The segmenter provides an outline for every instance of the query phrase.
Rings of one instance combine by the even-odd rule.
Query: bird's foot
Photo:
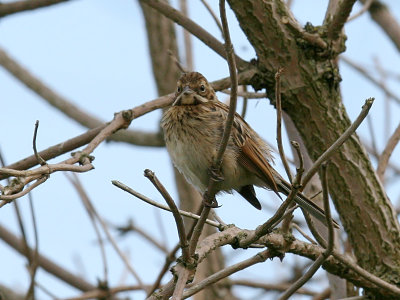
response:
[[[224,180],[224,178],[220,170],[215,168],[211,167],[208,172],[209,172],[209,174],[212,180],[214,180],[216,182],[220,182]]]
[[[218,208],[222,206],[223,205],[218,205],[218,203],[215,197],[215,196],[212,198],[210,197],[207,191],[206,191],[203,198],[203,202],[204,206],[212,208]]]

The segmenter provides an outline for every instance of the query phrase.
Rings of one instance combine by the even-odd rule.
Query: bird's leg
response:
[[[212,208],[218,208],[222,206],[220,205],[218,205],[218,203],[215,197],[215,195],[211,198],[208,192],[209,191],[205,191],[204,195],[203,196],[203,202],[204,206]]]

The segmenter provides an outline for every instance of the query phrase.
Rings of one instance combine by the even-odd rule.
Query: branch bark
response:
[[[282,79],[282,109],[290,116],[303,139],[311,158],[315,161],[351,124],[342,102],[339,87],[337,56],[345,48],[338,48],[328,54],[311,45],[305,51],[298,48],[299,40],[286,24],[296,21],[282,1],[262,0],[228,0],[237,17],[241,27],[257,53],[259,68],[263,73],[263,80],[256,81],[253,86],[258,89],[266,87],[269,99],[274,99],[274,72],[281,66],[287,71]],[[398,237],[400,228],[393,208],[381,184],[374,171],[366,153],[357,136],[353,135],[331,159],[331,163],[328,169],[328,179],[330,192],[359,264],[376,275],[396,284],[400,283],[400,241]]]

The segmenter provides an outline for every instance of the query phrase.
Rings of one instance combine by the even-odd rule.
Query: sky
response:
[[[105,121],[111,120],[115,112],[134,107],[158,97],[152,75],[143,17],[137,1],[127,0],[75,0],[47,8],[8,16],[0,21],[0,47],[48,86],[76,105]],[[130,219],[172,248],[178,240],[172,216],[133,198],[112,185],[111,180],[119,180],[145,195],[162,203],[162,198],[143,174],[145,168],[153,170],[176,199],[176,192],[173,181],[171,164],[165,149],[134,146],[112,142],[104,143],[93,153],[95,170],[78,175],[98,211],[110,224],[123,225]],[[79,198],[64,174],[57,173],[32,193],[38,227],[40,252],[93,283],[102,276],[102,261],[93,228]],[[40,120],[37,142],[38,149],[43,149],[85,132],[84,128],[55,109],[0,67],[0,149],[6,163],[12,163],[32,154],[32,139],[35,121]],[[348,38],[344,55],[374,71],[376,57],[383,69],[396,73],[400,68],[400,55],[381,29],[365,14],[344,27]],[[347,112],[353,121],[367,98],[375,96],[376,100],[370,114],[375,130],[378,148],[383,149],[387,135],[384,123],[390,119],[390,134],[398,124],[399,106],[391,101],[385,112],[385,95],[341,62],[342,93]],[[135,234],[116,238],[144,282],[152,283],[164,259],[161,253]],[[225,222],[251,229],[261,223],[271,214],[270,210],[256,211],[237,195],[221,197],[218,212]],[[26,290],[29,283],[25,259],[0,241],[0,274],[3,274],[1,283],[18,290]],[[275,111],[268,100],[250,101],[247,120],[260,135],[275,145]],[[211,81],[228,76],[228,66],[221,58],[195,38],[193,40],[195,67]],[[321,24],[328,1],[294,0],[293,11],[300,23]],[[247,269],[238,278],[258,278],[272,282],[277,278],[288,278],[288,274],[278,260]],[[253,59],[255,54],[239,27],[232,12],[228,9],[228,18],[235,51],[244,59]],[[135,283],[111,247],[107,245],[110,285]],[[189,0],[189,15],[218,39],[222,38],[212,19],[199,1]],[[39,271],[37,280],[60,298],[78,295],[78,291],[65,285],[43,271]],[[130,128],[156,132],[161,112],[157,111],[133,121]],[[0,209],[0,223],[19,235],[13,206],[8,205]],[[33,235],[28,199],[24,197],[18,200],[31,244]],[[229,256],[227,265],[254,255],[254,251],[235,251],[227,249]],[[269,192],[258,191],[265,207],[277,207],[280,201]],[[370,139],[369,127],[364,122],[357,132],[362,138]],[[388,194],[393,200],[399,200],[399,187],[389,185]],[[390,1],[392,12],[400,21],[400,2]],[[400,94],[399,81],[390,80],[386,83],[395,93]],[[257,296],[242,288],[238,293],[244,297]],[[393,155],[392,161],[400,164],[398,148]],[[67,158],[67,154],[49,162],[55,163]],[[38,299],[49,299],[43,292],[39,292]],[[289,261],[300,261],[298,258],[288,255]],[[284,171],[278,161],[277,170]],[[361,8],[356,4],[353,13]],[[219,94],[220,101],[227,97]],[[143,293],[135,293],[140,299]],[[265,272],[266,268],[276,271]],[[210,1],[215,8],[216,2]]]

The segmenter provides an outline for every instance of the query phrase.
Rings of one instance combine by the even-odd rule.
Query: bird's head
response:
[[[177,83],[177,88],[175,94],[175,98],[172,106],[182,105],[196,105],[216,100],[215,92],[205,77],[201,74],[197,72],[189,72],[183,74],[180,78]]]

